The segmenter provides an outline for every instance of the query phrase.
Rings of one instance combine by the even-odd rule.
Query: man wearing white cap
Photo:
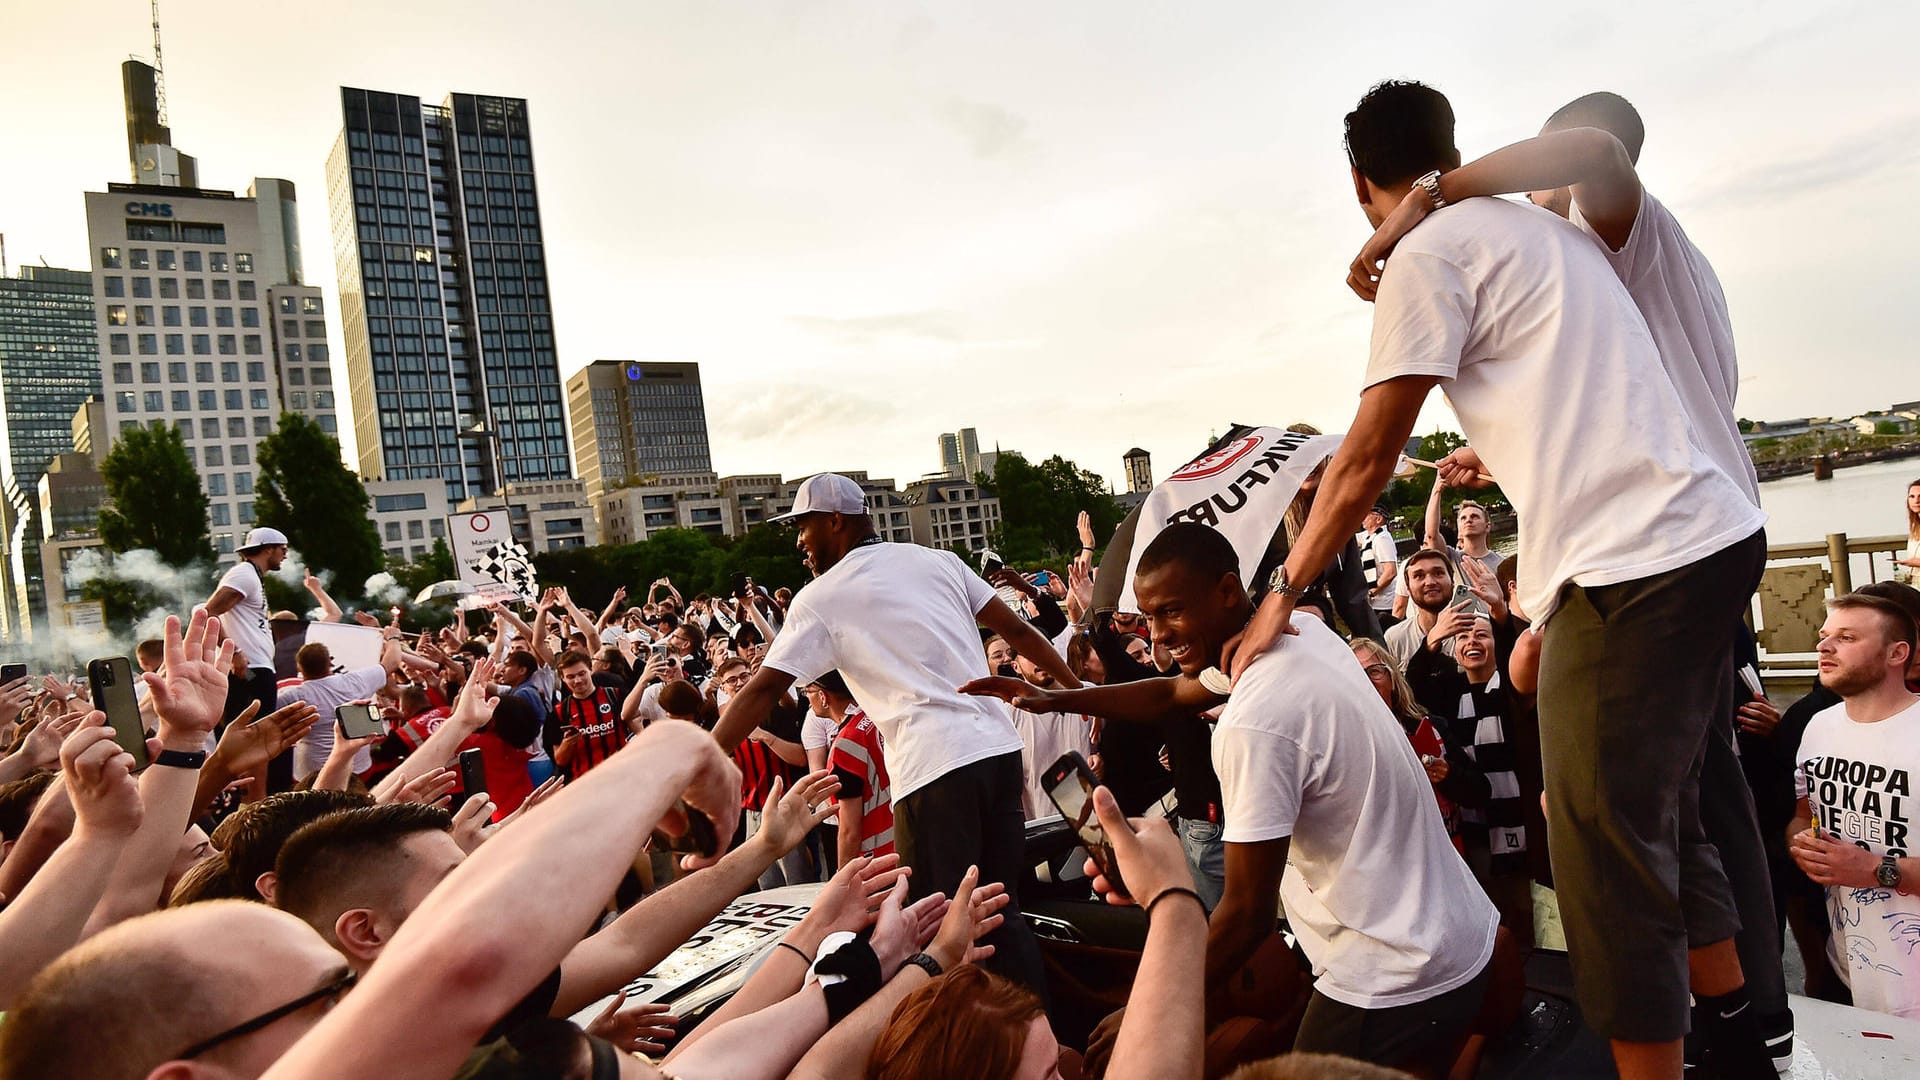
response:
[[[288,551],[289,539],[279,530],[262,527],[251,530],[239,550],[239,561],[228,570],[205,605],[209,615],[219,616],[221,629],[245,658],[249,673],[244,681],[230,674],[230,686],[225,719],[229,722],[252,701],[260,702],[258,716],[265,717],[277,708],[275,651],[263,583],[264,575],[280,568]],[[292,786],[292,759],[290,750],[270,764],[268,784],[270,790],[283,790]]]
[[[1043,989],[1039,950],[1018,911],[1017,885],[1024,857],[1022,741],[1001,703],[962,695],[958,686],[989,675],[978,629],[983,624],[1067,688],[1081,685],[1043,635],[1001,602],[990,585],[953,552],[883,541],[875,534],[863,491],[844,475],[818,474],[802,483],[792,511],[775,519],[797,523],[798,544],[816,579],[798,593],[756,676],[731,701],[713,733],[728,751],[765,720],[786,690],[836,669],[879,730],[887,748],[894,811],[896,849],[912,872],[909,889],[915,898],[955,890],[969,866],[979,866],[981,882],[1003,882],[1013,900],[1002,926],[984,939],[997,949],[988,966],[1033,988]]]

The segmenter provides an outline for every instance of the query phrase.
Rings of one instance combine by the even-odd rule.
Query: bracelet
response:
[[[1170,895],[1177,894],[1183,894],[1191,898],[1202,907],[1203,917],[1205,916],[1205,908],[1204,903],[1195,890],[1180,886],[1171,886],[1158,893],[1145,906],[1143,910],[1150,919],[1155,906]]]
[[[776,948],[784,948],[789,950],[801,958],[804,964],[810,968],[814,960],[805,951],[794,945],[786,941],[781,941],[776,943]]]

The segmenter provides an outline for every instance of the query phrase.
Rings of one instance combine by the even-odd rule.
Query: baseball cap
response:
[[[1374,504],[1370,509],[1371,513],[1379,515],[1384,518],[1389,518],[1392,516],[1386,507],[1382,504]]]
[[[251,530],[247,535],[245,541],[237,550],[244,552],[270,546],[288,546],[289,541],[285,534],[273,528],[258,527]]]
[[[864,491],[849,478],[838,474],[824,473],[808,478],[799,487],[793,508],[787,513],[773,517],[768,521],[788,521],[810,513],[831,513],[851,515],[864,515],[868,513]]]

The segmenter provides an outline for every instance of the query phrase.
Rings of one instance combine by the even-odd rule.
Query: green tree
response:
[[[106,548],[117,553],[149,548],[171,566],[184,567],[197,561],[212,562],[214,555],[207,528],[208,501],[179,431],[169,425],[152,428],[133,427],[119,434],[101,467],[109,503],[99,514],[100,533]]]
[[[445,538],[438,538],[431,549],[418,561],[410,563],[389,559],[386,568],[410,595],[416,595],[422,590],[435,583],[456,578],[458,573],[452,554]]]
[[[283,531],[311,568],[333,571],[338,595],[359,598],[367,578],[383,569],[384,556],[375,527],[368,515],[370,499],[359,478],[344,466],[338,441],[305,416],[283,411],[277,431],[260,442],[256,451],[257,468],[256,508],[259,524]]]
[[[1079,544],[1075,523],[1082,509],[1090,514],[1097,545],[1110,536],[1124,515],[1099,476],[1056,454],[1035,465],[1017,452],[1003,451],[997,459],[992,481],[981,475],[975,481],[1001,498],[1001,524],[991,540],[995,551],[1010,565],[1063,561],[1077,551]]]

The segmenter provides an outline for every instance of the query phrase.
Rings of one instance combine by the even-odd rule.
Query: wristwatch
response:
[[[1269,577],[1268,584],[1269,592],[1291,599],[1297,599],[1307,594],[1309,588],[1292,586],[1289,582],[1287,572],[1284,564],[1276,568]]]
[[[207,751],[182,751],[164,748],[153,760],[152,764],[162,766],[195,770],[201,769],[208,757]]]
[[[1880,886],[1891,889],[1898,889],[1901,878],[1897,857],[1891,854],[1886,854],[1882,859],[1875,872],[1875,878]]]
[[[1427,195],[1431,205],[1429,210],[1437,210],[1449,205],[1440,190],[1439,182],[1441,173],[1437,170],[1432,170],[1413,181],[1413,187],[1424,191]]]
[[[930,978],[939,978],[943,973],[943,969],[939,962],[924,952],[919,952],[903,961],[902,970],[907,966],[917,966],[926,972]]]

